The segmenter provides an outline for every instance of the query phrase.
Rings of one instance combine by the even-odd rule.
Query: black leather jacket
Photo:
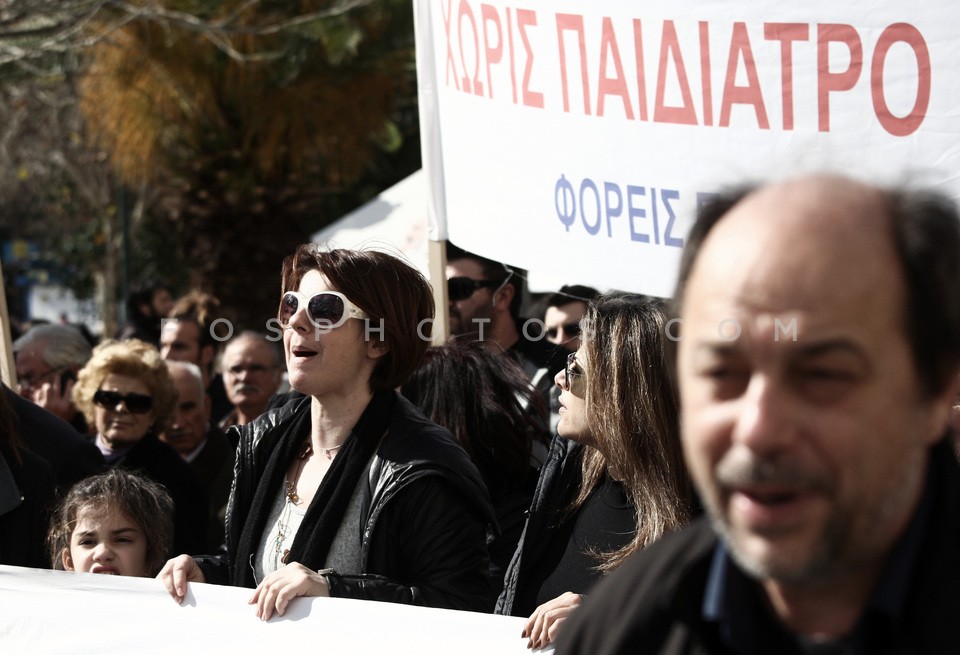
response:
[[[496,523],[484,483],[476,468],[448,431],[430,422],[407,399],[397,396],[389,427],[371,463],[370,474],[360,483],[370,485],[363,495],[360,572],[352,574],[327,573],[331,596],[405,603],[444,608],[487,611],[489,594],[487,541]],[[299,412],[310,412],[311,398],[302,397],[269,411],[248,425],[231,427],[227,438],[239,439],[234,479],[226,520],[226,543],[218,556],[197,558],[208,582],[228,584],[232,559],[270,450]]]

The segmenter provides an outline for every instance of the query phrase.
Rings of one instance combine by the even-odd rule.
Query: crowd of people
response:
[[[421,327],[436,315],[432,289],[422,274],[391,254],[302,245],[282,263],[277,317],[279,343],[266,332],[242,330],[220,349],[216,298],[194,292],[175,300],[167,287],[151,284],[130,298],[131,322],[114,338],[95,344],[65,325],[36,326],[14,342],[19,388],[0,395],[0,563],[157,578],[178,603],[193,581],[248,587],[255,616],[268,621],[300,596],[330,596],[525,616],[523,635],[532,650],[555,644],[559,653],[952,653],[960,644],[951,620],[957,610],[960,485],[951,421],[960,385],[960,219],[953,203],[930,192],[880,188],[826,174],[738,189],[702,206],[687,239],[672,300],[571,284],[542,300],[540,335],[523,328],[524,272],[450,245],[446,258],[450,341],[432,348]]]

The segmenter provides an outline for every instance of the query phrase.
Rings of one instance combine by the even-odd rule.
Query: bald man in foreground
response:
[[[960,220],[952,203],[934,194],[874,188],[845,178],[821,176],[792,180],[722,197],[700,215],[688,238],[675,299],[679,329],[674,329],[684,455],[708,515],[646,549],[609,577],[560,631],[557,653],[777,653],[960,653],[960,471],[948,444],[948,421],[960,359]]]

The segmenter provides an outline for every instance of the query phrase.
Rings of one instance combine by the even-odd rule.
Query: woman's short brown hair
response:
[[[154,424],[150,427],[157,435],[167,429],[172,421],[178,395],[173,381],[157,349],[152,345],[137,339],[123,341],[108,340],[95,347],[91,358],[78,374],[78,379],[73,391],[73,401],[83,413],[91,427],[95,424],[95,406],[92,398],[107,376],[111,374],[126,376],[142,380],[153,398]]]
[[[420,272],[393,255],[373,250],[322,249],[315,244],[303,244],[283,262],[281,293],[296,290],[307,271],[319,270],[333,286],[367,314],[366,325],[368,338],[377,338],[387,346],[387,353],[378,360],[369,382],[371,391],[396,388],[420,365],[429,343],[429,335],[435,307],[429,284]]]

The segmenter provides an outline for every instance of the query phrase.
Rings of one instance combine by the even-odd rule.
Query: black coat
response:
[[[547,458],[542,468],[528,512],[527,520],[515,551],[506,572],[503,589],[496,603],[495,614],[529,616],[536,607],[521,607],[519,601],[534,584],[538,589],[544,580],[531,580],[528,573],[532,563],[540,558],[559,525],[558,518],[577,493],[581,483],[581,466],[583,446],[575,441],[556,436],[551,443]]]
[[[703,619],[704,592],[717,539],[707,517],[701,517],[684,529],[667,536],[631,558],[621,569],[598,587],[581,609],[569,619],[558,639],[557,655],[571,653],[610,655],[621,653],[646,653],[703,655],[729,653],[719,639],[716,624]],[[935,476],[934,494],[907,596],[902,629],[892,630],[887,622],[871,622],[863,630],[868,654],[935,654],[960,652],[960,629],[957,622],[960,611],[960,471],[949,444],[940,443],[931,452],[930,475]],[[778,649],[778,655],[800,654],[788,645]]]
[[[207,552],[217,549],[224,542],[224,525],[226,509],[232,483],[235,457],[235,448],[231,446],[224,434],[218,427],[212,426],[208,429],[206,441],[202,449],[188,465],[205,488],[208,496],[209,506],[209,525],[207,537]]]
[[[362,532],[359,573],[327,575],[332,596],[480,611],[488,610],[489,596],[487,538],[495,518],[480,474],[448,431],[430,422],[405,398],[397,396],[387,433],[378,447],[367,478],[360,483],[369,485],[362,510]],[[310,412],[311,398],[302,396],[277,409],[270,410],[250,424],[229,428],[239,439],[235,477],[227,514],[225,547],[218,556],[198,558],[207,582],[228,584],[238,540],[247,521],[257,520],[248,513],[271,449],[301,412]]]
[[[166,488],[174,503],[174,554],[198,554],[206,551],[208,528],[208,501],[206,491],[189,466],[171,446],[162,442],[152,433],[146,435],[112,465],[132,472],[139,471]]]
[[[104,459],[98,448],[85,437],[78,433],[72,426],[36,404],[19,396],[5,385],[2,390],[17,417],[19,434],[24,445],[49,463],[53,469],[59,490],[64,493],[77,481],[103,471],[105,466]]]
[[[12,451],[6,444],[0,444],[0,564],[38,568],[50,568],[51,564],[45,546],[45,540],[50,507],[54,497],[55,480],[52,468],[46,461],[31,452],[21,449],[20,454],[21,463],[17,463]]]

